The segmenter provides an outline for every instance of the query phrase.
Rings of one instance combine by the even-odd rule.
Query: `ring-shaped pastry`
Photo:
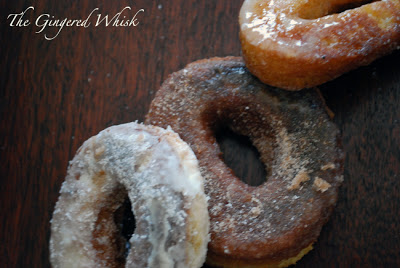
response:
[[[326,113],[323,102],[315,91],[309,90],[293,92],[272,88],[262,83],[247,70],[242,58],[228,57],[202,60],[190,64],[182,70],[170,75],[156,94],[146,118],[146,123],[165,127],[170,126],[185,141],[189,144],[198,158],[201,172],[205,180],[205,191],[209,198],[210,228],[211,238],[208,249],[207,263],[224,267],[280,267],[293,264],[311,249],[337,200],[338,188],[343,179],[343,155],[338,137],[339,132]],[[224,162],[215,135],[218,129],[226,127],[239,134],[247,136],[258,150],[267,172],[266,182],[257,187],[248,185],[241,181]]]
[[[313,0],[246,0],[243,4],[239,15],[240,31],[240,37],[244,59],[249,70],[262,81],[270,85],[290,90],[296,90],[313,87],[333,79],[349,71],[361,66],[367,65],[378,58],[391,52],[400,47],[400,1],[396,0],[367,1],[359,0],[331,0],[327,1]],[[350,8],[364,3],[369,3],[355,8]]]
[[[200,174],[195,156],[186,143],[182,141],[176,133],[156,127],[133,123],[108,128],[85,142],[71,161],[66,179],[62,186],[60,196],[55,208],[51,224],[50,259],[53,267],[125,267],[201,267],[205,259],[208,240],[209,221],[206,198],[203,189],[203,179]],[[118,223],[114,221],[115,213],[128,195],[136,222],[136,227],[129,242],[130,250],[125,260],[124,254],[126,242],[117,227]]]

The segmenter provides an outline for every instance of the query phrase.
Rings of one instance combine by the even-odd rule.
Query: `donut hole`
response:
[[[317,0],[315,3],[311,1],[299,11],[298,16],[303,19],[316,19],[320,18],[324,16],[340,13],[345,11],[363,6],[363,5],[378,1],[379,0],[369,0],[345,1],[341,0],[331,1],[321,1]]]
[[[367,4],[378,1],[379,0],[373,0],[375,1],[369,0],[361,0],[353,2],[339,4],[334,6],[333,10],[329,13],[331,14],[340,13],[345,11],[348,10],[360,7],[366,4]]]
[[[235,133],[229,127],[221,127],[215,131],[215,136],[220,149],[222,153],[222,159],[225,163],[241,181],[251,186],[258,186],[266,182],[267,178],[267,168],[264,163],[260,159],[260,154],[256,147],[252,143],[249,137]]]
[[[122,254],[120,254],[124,256],[124,260],[127,257],[131,247],[129,241],[135,231],[136,226],[136,222],[135,217],[132,211],[132,205],[127,195],[125,199],[120,208],[118,208],[114,214],[114,221],[117,227],[121,241],[120,240]]]

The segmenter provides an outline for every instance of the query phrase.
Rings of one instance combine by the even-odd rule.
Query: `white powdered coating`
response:
[[[104,222],[108,219],[104,215],[109,211],[113,212],[120,206],[125,197],[121,188],[127,189],[136,221],[136,229],[130,241],[131,249],[126,261],[126,267],[200,267],[204,261],[208,239],[208,218],[206,198],[203,191],[203,179],[200,174],[195,156],[188,146],[173,131],[134,123],[130,123],[108,128],[85,142],[71,162],[66,179],[61,189],[61,194],[53,215],[50,245],[52,267],[115,267],[119,265],[113,259],[118,252],[114,247],[116,227],[113,222]],[[190,217],[203,220],[193,224]]]

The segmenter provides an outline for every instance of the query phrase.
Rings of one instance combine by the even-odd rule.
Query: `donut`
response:
[[[207,249],[209,221],[206,198],[204,192],[203,179],[199,172],[197,160],[188,145],[182,141],[176,133],[156,127],[135,123],[129,123],[108,128],[86,141],[81,147],[71,162],[56,205],[51,223],[50,258],[52,267],[201,267],[205,259]],[[129,241],[130,252],[125,254],[126,244],[119,228],[121,223],[115,221],[117,212],[126,198],[130,200],[136,223],[135,229]]]
[[[185,141],[190,145],[198,159],[201,173],[205,180],[205,193],[209,197],[210,231],[211,238],[208,247],[206,264],[221,267],[284,267],[294,263],[310,250],[319,235],[321,228],[328,218],[337,200],[338,188],[343,179],[343,154],[340,148],[339,132],[326,113],[319,95],[314,90],[308,90],[293,92],[273,88],[261,82],[248,71],[241,57],[228,57],[200,60],[188,65],[182,70],[172,74],[162,85],[151,104],[145,122],[163,127],[170,126]],[[248,137],[259,152],[261,161],[265,164],[267,176],[266,181],[257,187],[249,185],[240,180],[224,162],[215,134],[228,127],[232,132]]]
[[[312,87],[322,84],[358,67],[367,65],[378,58],[400,48],[400,2],[396,0],[368,1],[362,0],[332,0],[328,1],[308,0],[245,0],[239,13],[240,35],[243,55],[248,69],[264,83],[289,90],[298,90]]]

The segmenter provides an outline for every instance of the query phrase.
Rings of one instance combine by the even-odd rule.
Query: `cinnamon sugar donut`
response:
[[[245,0],[241,9],[239,17],[240,29],[240,37],[244,58],[250,71],[262,81],[270,85],[292,90],[296,90],[315,86],[333,79],[353,69],[370,63],[379,57],[389,53],[400,46],[400,1],[396,0],[369,1],[361,0],[331,0],[327,1],[309,0]],[[347,7],[354,7],[361,4],[365,5],[343,11]]]
[[[201,267],[205,259],[209,224],[206,199],[203,189],[203,179],[200,174],[195,156],[186,143],[181,140],[178,135],[169,130],[133,123],[108,128],[85,142],[71,161],[66,179],[61,188],[61,194],[55,208],[51,225],[50,258],[53,267],[124,267],[165,267]],[[125,241],[119,234],[114,213],[120,207],[127,196],[129,196],[136,222],[136,228],[129,242],[131,249],[125,261],[124,255]]]
[[[318,94],[310,90],[291,92],[269,87],[250,74],[241,58],[229,57],[197,61],[190,64],[180,71],[173,74],[163,83],[152,103],[146,118],[147,123],[164,127],[171,126],[192,148],[198,159],[201,172],[205,180],[205,190],[209,198],[210,228],[211,238],[208,249],[207,264],[225,267],[283,267],[294,263],[311,249],[319,234],[322,226],[327,220],[337,199],[338,188],[342,181],[343,163],[343,155],[338,146],[338,131],[325,112],[322,102]],[[261,161],[265,163],[267,174],[266,182],[257,187],[247,185],[234,175],[232,170],[226,166],[222,159],[220,149],[214,134],[224,126],[239,134],[248,136],[261,155]]]

